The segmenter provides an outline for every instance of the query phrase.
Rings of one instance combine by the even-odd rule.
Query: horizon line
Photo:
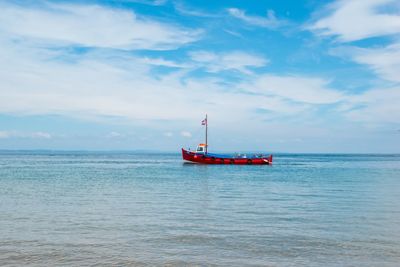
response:
[[[181,154],[180,150],[178,151],[164,150],[142,149],[136,149],[134,150],[130,149],[126,150],[120,149],[104,149],[106,150],[100,149],[99,150],[93,149],[0,149],[0,153],[9,152],[63,152],[72,153],[76,152],[81,153],[152,153]],[[275,151],[271,151],[266,154],[282,154],[280,155],[289,154],[298,154],[321,155],[325,154],[330,155],[400,155],[400,152],[293,152]],[[260,151],[242,151],[238,152],[230,151],[222,151],[219,153],[263,153]]]

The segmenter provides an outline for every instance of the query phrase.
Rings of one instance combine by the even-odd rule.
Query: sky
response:
[[[400,153],[400,2],[396,0],[294,1],[253,0],[235,1],[124,0],[120,1],[0,1],[0,149],[105,150],[145,150],[179,152],[181,147],[194,147],[204,140],[204,127],[200,123],[208,113],[210,151],[246,151],[328,153]]]

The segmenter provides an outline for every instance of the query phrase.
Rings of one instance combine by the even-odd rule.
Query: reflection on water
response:
[[[273,166],[200,165],[183,163],[179,155],[169,154],[101,153],[6,153],[0,154],[0,266],[38,265],[116,265],[123,266],[162,265],[274,266],[397,266],[400,260],[400,155],[276,155]]]

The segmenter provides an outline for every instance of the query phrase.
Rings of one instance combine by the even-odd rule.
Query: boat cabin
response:
[[[204,153],[202,154],[206,153],[206,144],[199,144],[196,149],[196,153]]]

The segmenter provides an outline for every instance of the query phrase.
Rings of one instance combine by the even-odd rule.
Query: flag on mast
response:
[[[201,124],[203,125],[207,125],[207,118],[204,119],[204,121],[203,119]]]

